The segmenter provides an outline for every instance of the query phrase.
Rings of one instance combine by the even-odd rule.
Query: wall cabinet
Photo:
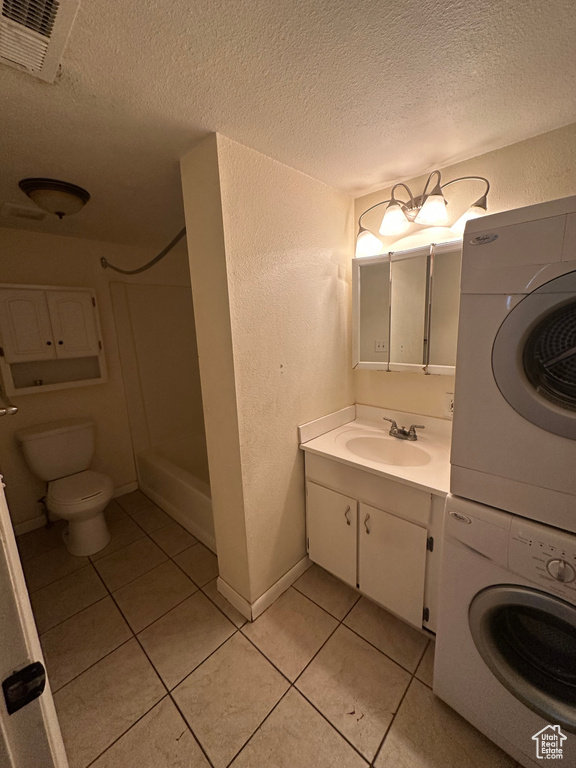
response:
[[[457,241],[378,256],[353,259],[353,367],[380,370],[453,375],[455,366],[460,285],[461,242]]]
[[[25,394],[43,389],[54,389],[104,381],[106,373],[95,297],[92,290],[84,288],[64,288],[48,286],[5,286],[0,286],[0,331],[2,348],[0,362],[7,392],[11,394]]]
[[[311,560],[414,626],[435,631],[439,552],[444,499],[418,489],[372,475],[308,453],[306,457],[306,505],[308,554]]]

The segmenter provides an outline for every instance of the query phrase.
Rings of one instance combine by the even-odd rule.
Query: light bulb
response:
[[[355,256],[358,257],[363,257],[381,254],[383,250],[383,244],[377,237],[367,230],[361,227],[357,237]]]
[[[399,203],[392,201],[387,207],[379,231],[384,236],[393,236],[403,233],[409,227],[409,223]]]
[[[445,197],[441,194],[430,194],[426,199],[415,219],[415,223],[423,225],[437,225],[446,223],[447,219],[446,204]]]
[[[466,222],[473,219],[483,216],[487,213],[486,209],[476,205],[471,205],[450,228],[452,232],[459,235],[463,235],[465,228]]]

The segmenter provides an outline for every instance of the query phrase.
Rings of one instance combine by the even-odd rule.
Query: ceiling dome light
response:
[[[29,178],[19,181],[19,187],[38,207],[57,216],[61,219],[66,215],[76,214],[90,199],[90,194],[84,189],[76,185],[58,180],[43,178]]]
[[[486,195],[484,195],[467,209],[454,223],[450,228],[452,232],[461,236],[463,235],[467,221],[484,216],[487,212],[487,206]]]
[[[403,233],[409,227],[409,223],[400,204],[393,199],[387,206],[379,231],[383,236],[393,236]]]
[[[361,226],[357,238],[355,257],[365,257],[380,254],[383,250],[383,244],[378,238],[366,229]]]

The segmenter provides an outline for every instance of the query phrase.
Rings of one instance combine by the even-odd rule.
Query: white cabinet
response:
[[[356,557],[357,523],[357,500],[310,482],[307,485],[307,529],[309,558],[351,586],[356,587],[357,580]]]
[[[0,291],[0,324],[2,331],[2,343],[6,362],[12,363],[51,359],[55,358],[56,354],[45,291],[25,289],[21,290],[3,287]]]
[[[435,631],[439,550],[441,535],[443,500],[428,492],[311,454],[306,454],[306,505],[308,554],[311,560],[411,624]]]
[[[18,286],[2,285],[0,289],[0,334],[1,338],[0,365],[8,394],[27,394],[44,389],[56,389],[105,381],[106,371],[95,299],[93,291],[87,288],[68,288],[52,286]]]
[[[421,626],[423,619],[425,577],[428,533],[426,529],[369,505],[359,503],[358,582],[359,588],[363,593],[405,620],[417,626]]]
[[[98,337],[93,307],[94,301],[90,291],[72,290],[48,290],[46,293],[57,358],[86,357],[98,355],[99,350]]]

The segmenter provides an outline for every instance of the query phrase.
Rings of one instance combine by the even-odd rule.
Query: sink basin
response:
[[[375,462],[379,462],[384,464],[409,467],[426,465],[432,460],[428,453],[411,442],[403,441],[385,436],[373,435],[365,436],[350,436],[345,441],[346,448],[352,453],[359,457]]]

